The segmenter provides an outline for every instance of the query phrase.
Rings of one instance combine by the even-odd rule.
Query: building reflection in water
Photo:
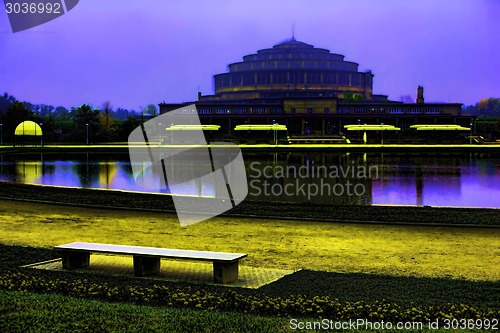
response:
[[[373,195],[376,199],[375,204],[395,204],[425,206],[453,206],[453,202],[460,202],[462,193],[461,161],[457,157],[443,158],[443,156],[425,156],[414,154],[409,154],[405,155],[390,156],[391,163],[384,165],[382,157],[381,171],[382,176],[379,181],[374,181]]]
[[[441,206],[500,207],[500,166],[498,154],[433,154],[405,154],[341,152],[327,153],[318,152],[302,153],[255,153],[243,152],[249,186],[249,194],[246,200],[330,205],[359,204],[389,204]],[[136,191],[146,191],[139,176],[137,184],[133,177],[128,155],[106,156],[99,154],[69,154],[63,159],[59,156],[45,153],[39,154],[0,155],[0,181],[87,188],[97,188]],[[203,183],[199,181],[186,181],[180,194],[199,196],[214,196],[216,187],[205,179]],[[363,168],[367,170],[374,167],[378,169],[368,177],[359,177],[348,168]],[[149,179],[153,171],[144,164],[143,180]],[[346,193],[348,182],[351,190],[355,187],[363,189],[362,193]],[[169,193],[165,183],[164,189],[157,192]],[[331,173],[337,167],[337,178]]]
[[[247,176],[249,183],[249,194],[246,200],[257,201],[266,201],[330,205],[357,204],[371,204],[372,200],[371,179],[368,175],[370,167],[364,163],[362,155],[358,154],[327,154],[321,153],[291,154],[245,154],[245,158],[247,170]]]

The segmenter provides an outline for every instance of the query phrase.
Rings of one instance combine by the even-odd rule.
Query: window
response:
[[[390,114],[401,114],[403,113],[402,108],[391,108],[389,111]]]
[[[312,112],[313,114],[313,109],[311,108],[307,108],[307,113],[311,114]]]
[[[211,109],[206,108],[202,108],[198,110],[198,113],[201,114],[212,114],[213,112],[213,110]]]
[[[329,113],[330,112],[330,108],[329,107],[325,107],[324,109],[324,113]]]
[[[383,108],[371,108],[371,113],[374,114],[383,114],[385,113],[385,109]]]
[[[366,111],[365,108],[355,108],[354,113],[358,114],[362,114],[367,112]]]
[[[426,114],[440,114],[441,112],[440,108],[426,108],[425,111]]]
[[[346,114],[350,113],[350,112],[349,108],[338,108],[337,111],[337,113],[342,114]]]
[[[291,113],[294,114],[296,113],[296,108],[291,108]]]
[[[419,114],[421,113],[421,109],[419,108],[409,108],[407,111],[408,114]]]

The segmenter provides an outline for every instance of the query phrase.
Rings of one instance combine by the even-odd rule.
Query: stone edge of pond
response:
[[[500,210],[487,208],[461,208],[418,206],[401,206],[325,205],[244,201],[237,206],[221,215],[240,217],[320,221],[342,223],[361,223],[419,225],[493,227],[500,227]],[[175,212],[173,201],[169,195],[96,189],[87,189],[21,184],[5,182],[0,182],[0,199],[29,201],[42,203],[59,204],[98,208],[138,210],[137,211]]]

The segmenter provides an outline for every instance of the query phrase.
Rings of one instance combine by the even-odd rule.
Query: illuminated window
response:
[[[425,113],[428,114],[440,114],[441,112],[440,108],[427,108],[426,110],[425,108]]]
[[[419,108],[409,108],[407,111],[408,114],[419,114],[421,113],[421,109]]]

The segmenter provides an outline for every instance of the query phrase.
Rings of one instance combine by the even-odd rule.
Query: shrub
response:
[[[0,289],[16,291],[48,293],[54,293],[83,298],[114,302],[126,302],[138,304],[167,306],[177,308],[234,311],[257,315],[268,315],[284,317],[309,317],[337,319],[364,318],[376,321],[380,320],[391,321],[424,321],[449,318],[466,319],[474,319],[478,318],[491,319],[500,317],[500,308],[480,308],[463,304],[421,305],[415,305],[404,307],[392,302],[381,300],[349,302],[331,298],[327,296],[318,296],[310,297],[302,295],[291,295],[284,297],[273,297],[256,294],[244,294],[225,289],[220,292],[193,290],[188,287],[178,288],[157,284],[146,286],[127,284],[113,285],[105,282],[99,283],[92,282],[85,278],[77,278],[69,276],[55,276],[51,278],[44,276],[31,275],[21,270],[14,270],[4,269],[0,274]]]

